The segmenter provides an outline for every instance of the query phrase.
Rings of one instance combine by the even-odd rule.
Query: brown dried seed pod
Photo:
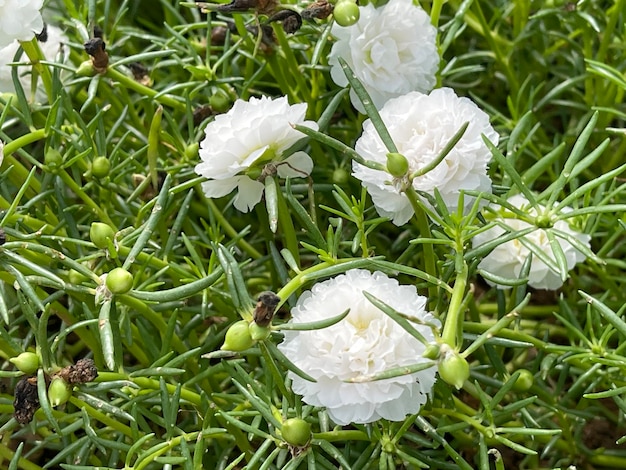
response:
[[[37,378],[34,376],[22,378],[16,385],[14,393],[14,418],[21,424],[26,424],[30,422],[40,405],[37,388]]]
[[[61,378],[71,385],[80,384],[93,381],[98,377],[98,371],[93,360],[93,359],[88,358],[78,360],[75,364],[67,366],[60,370],[55,376]]]
[[[315,19],[326,19],[333,11],[333,5],[325,0],[320,0],[308,6],[306,9],[302,11],[301,15],[303,19],[309,21]]]
[[[87,53],[92,57],[92,63],[94,68],[97,72],[102,74],[106,72],[108,66],[109,60],[108,54],[105,51],[106,45],[102,38],[96,37],[84,43],[84,48]]]
[[[257,299],[257,303],[253,312],[253,318],[255,323],[259,326],[264,327],[270,324],[274,315],[274,312],[277,306],[280,302],[280,298],[274,293],[270,291],[265,291],[260,293]]]

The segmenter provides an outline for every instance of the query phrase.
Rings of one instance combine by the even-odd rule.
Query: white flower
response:
[[[479,268],[491,274],[509,279],[518,279],[523,265],[529,255],[533,254],[530,268],[528,285],[534,288],[554,290],[562,286],[563,281],[557,267],[556,256],[551,246],[545,229],[538,228],[529,234],[517,239],[511,240],[499,245],[488,254],[479,264]],[[568,270],[572,269],[577,263],[584,261],[586,257],[568,241],[558,235],[557,231],[570,235],[586,246],[590,246],[590,235],[573,230],[565,220],[558,220],[553,226],[555,237],[565,256]],[[533,226],[529,223],[519,219],[517,215],[509,211],[501,210],[497,220],[509,227],[511,231],[519,231]],[[546,210],[544,206],[538,205],[539,212],[530,206],[529,202],[523,195],[517,195],[507,199],[510,204],[528,213],[530,217],[536,217]],[[482,245],[503,235],[507,231],[499,226],[495,226],[474,237],[472,241],[474,248]],[[571,208],[562,208],[561,213],[571,212]],[[511,286],[497,286],[503,289],[507,289]],[[489,285],[497,285],[488,280]]]
[[[14,67],[7,64],[13,63],[16,54],[19,48],[19,42],[14,42],[9,45],[0,49],[0,93],[15,93],[15,89],[12,77],[12,71]],[[56,57],[63,43],[67,42],[67,38],[61,29],[57,27],[48,25],[47,28],[47,38],[45,42],[40,41],[39,46],[45,58],[49,61],[53,61]],[[18,66],[18,76],[23,89],[27,96],[30,94],[32,85],[32,72],[30,66]],[[37,87],[36,92],[36,99],[41,102],[47,99],[45,91],[42,87]],[[25,62],[29,62],[28,58],[24,53],[18,61]]]
[[[225,196],[237,188],[238,192],[233,205],[242,212],[249,212],[261,199],[264,188],[263,182],[256,179],[267,164],[274,164],[279,177],[304,177],[309,175],[313,166],[311,158],[303,152],[297,152],[283,160],[282,153],[305,136],[290,125],[298,124],[317,130],[316,122],[304,120],[307,107],[305,103],[289,105],[286,97],[271,99],[265,96],[259,99],[253,97],[249,101],[237,100],[229,112],[218,116],[205,129],[206,138],[201,142],[199,152],[202,162],[195,167],[196,173],[210,179],[202,184],[205,195],[210,198],[215,198]],[[254,179],[247,175],[248,170]]]
[[[341,87],[348,83],[337,57],[343,58],[369,93],[375,106],[379,109],[390,99],[414,91],[428,93],[435,85],[437,72],[440,60],[436,44],[436,28],[431,25],[429,16],[410,0],[390,0],[387,4],[377,9],[371,3],[360,8],[360,20],[355,24],[345,28],[334,23],[332,33],[338,40],[332,47],[329,59],[332,80]],[[363,113],[364,109],[355,93],[351,89],[351,100],[356,109]]]
[[[449,209],[456,208],[460,190],[474,190],[491,193],[491,182],[486,169],[492,154],[481,138],[483,133],[495,146],[500,138],[489,122],[489,117],[467,98],[457,96],[451,88],[434,89],[429,95],[415,92],[388,101],[379,113],[400,153],[407,158],[409,165],[409,174],[419,170],[434,160],[466,121],[470,123],[464,135],[443,161],[432,170],[423,175],[413,179],[412,184],[415,189],[431,194],[437,188]],[[353,174],[368,189],[379,215],[390,218],[395,225],[405,224],[415,212],[402,190],[402,180],[395,180],[388,172],[372,169],[353,161]],[[385,165],[388,151],[369,119],[363,125],[364,130],[355,147],[356,151],[365,159]],[[472,202],[468,196],[465,200],[468,207]]]
[[[43,29],[43,20],[40,11],[43,5],[43,0],[0,0],[0,47],[4,47],[16,40],[26,41],[30,40]]]
[[[382,380],[353,383],[347,381],[377,374],[399,366],[408,366],[427,361],[422,356],[426,347],[375,306],[362,293],[368,292],[401,313],[439,327],[439,322],[425,310],[426,298],[417,294],[415,286],[403,286],[383,273],[354,269],[327,281],[314,285],[312,289],[301,296],[292,312],[292,323],[303,323],[330,318],[350,309],[348,316],[340,322],[328,328],[306,331],[285,331],[285,341],[278,347],[297,367],[317,380],[314,384],[290,372],[294,392],[303,396],[303,400],[310,405],[326,407],[331,419],[338,424],[367,423],[383,418],[395,421],[403,420],[409,414],[417,413],[426,400],[435,380],[436,366],[415,373]],[[426,325],[412,324],[429,343],[435,341],[432,329]]]

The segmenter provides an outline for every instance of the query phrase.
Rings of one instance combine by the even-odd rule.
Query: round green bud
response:
[[[87,60],[87,61],[82,62],[77,69],[76,72],[77,75],[83,77],[93,77],[96,73],[91,60]]]
[[[269,327],[265,326],[266,327],[260,326],[255,322],[251,322],[249,325],[249,329],[250,335],[253,341],[261,341],[266,339],[270,336],[271,330]]]
[[[55,377],[50,384],[48,388],[48,398],[52,407],[56,407],[65,403],[68,401],[72,394],[71,390],[69,386],[65,380],[59,377]]]
[[[198,143],[194,143],[187,146],[186,147],[184,153],[185,153],[185,157],[189,159],[197,159],[199,152],[199,145]]]
[[[99,156],[93,160],[91,168],[91,172],[93,176],[98,179],[105,178],[109,173],[111,165],[109,159],[104,156]]]
[[[456,387],[456,389],[460,389],[469,377],[470,373],[469,365],[465,358],[459,355],[458,352],[448,351],[438,365],[438,371],[441,378],[447,383]]]
[[[307,445],[311,438],[311,424],[300,418],[290,418],[283,422],[281,430],[282,436],[285,442],[295,447],[302,447]]]
[[[89,235],[91,240],[97,248],[106,249],[113,240],[115,233],[112,228],[108,225],[104,223],[99,222],[95,222],[91,224]]]
[[[245,320],[240,320],[240,321],[233,323],[228,329],[226,333],[224,342],[221,349],[224,350],[239,352],[248,349],[253,346],[254,342],[250,333],[249,322]]]
[[[350,26],[355,24],[359,20],[360,14],[359,7],[351,1],[341,0],[335,5],[333,13],[334,17],[337,24],[344,27]]]
[[[405,176],[409,170],[409,166],[408,161],[405,156],[399,153],[387,153],[387,171],[393,176],[399,178]]]
[[[438,359],[440,355],[440,346],[436,344],[432,344],[428,345],[425,351],[422,355],[425,358],[433,360]]]
[[[229,110],[231,105],[231,101],[225,93],[218,91],[212,95],[209,99],[209,104],[215,113],[223,113]]]
[[[346,183],[349,179],[349,172],[343,168],[337,168],[333,171],[332,178],[332,182],[335,184],[341,185]]]
[[[525,369],[519,369],[520,374],[512,388],[517,392],[525,392],[529,390],[533,386],[534,382],[534,376],[529,370]]]
[[[61,154],[57,149],[49,148],[46,152],[44,158],[44,164],[53,172],[61,167],[63,162],[63,158]]]
[[[38,369],[40,364],[38,354],[31,352],[24,352],[8,360],[13,364],[22,372],[26,374],[32,374]]]
[[[110,271],[106,277],[106,286],[111,293],[116,294],[124,294],[130,291],[132,287],[133,283],[133,278],[132,274],[123,268],[115,268]]]

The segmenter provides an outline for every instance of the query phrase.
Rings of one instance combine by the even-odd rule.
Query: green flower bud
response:
[[[268,327],[259,326],[256,322],[251,322],[249,325],[249,329],[250,335],[253,341],[261,341],[267,339],[271,333],[271,329]]]
[[[409,167],[408,161],[405,156],[399,153],[387,153],[387,170],[392,176],[400,178],[406,175],[408,171]]]
[[[91,60],[87,60],[87,61],[82,62],[79,66],[76,71],[76,75],[80,76],[81,77],[91,77],[95,75],[96,73]]]
[[[524,392],[529,390],[533,386],[534,380],[534,376],[529,370],[525,369],[519,369],[520,374],[512,388],[517,392]]]
[[[462,387],[464,382],[469,378],[470,372],[469,364],[463,357],[458,354],[458,352],[448,351],[438,365],[439,376],[447,383],[454,386],[458,389]]]
[[[197,159],[199,151],[199,145],[198,143],[194,143],[189,145],[185,148],[185,157],[189,159],[193,159],[193,160]]]
[[[335,5],[333,13],[334,17],[337,24],[344,27],[350,26],[355,24],[359,20],[360,14],[359,7],[351,1],[341,0]]]
[[[132,274],[123,268],[115,268],[109,272],[106,278],[106,286],[111,293],[116,294],[124,294],[128,292],[132,288],[133,282],[133,278]]]
[[[245,320],[241,320],[236,322],[229,327],[226,333],[224,343],[221,348],[222,350],[235,351],[242,351],[251,347],[254,343],[250,333],[249,322]]]
[[[217,92],[212,95],[209,99],[209,104],[215,113],[223,113],[229,110],[231,105],[231,100],[225,94],[221,92]]]
[[[52,407],[56,407],[65,403],[68,401],[72,394],[72,392],[66,381],[59,377],[55,377],[50,384],[48,388],[48,396],[50,403]]]
[[[95,246],[101,249],[106,249],[113,240],[115,233],[112,228],[108,225],[104,223],[99,222],[95,222],[91,224],[89,235],[90,239]]]
[[[440,346],[436,344],[432,344],[428,345],[425,351],[422,355],[425,358],[433,360],[438,359],[440,355]]]
[[[38,369],[40,364],[38,354],[31,352],[24,352],[8,360],[14,365],[22,372],[26,374],[32,374]]]
[[[335,184],[341,185],[346,183],[348,181],[349,177],[349,172],[343,168],[338,168],[333,171],[332,178],[332,182]]]
[[[109,159],[104,156],[99,156],[93,160],[91,168],[91,172],[92,176],[98,179],[105,178],[109,173],[111,165]]]
[[[63,158],[60,152],[53,148],[49,148],[46,152],[44,158],[44,163],[49,171],[54,172],[60,168],[63,162]]]
[[[282,436],[285,442],[295,447],[302,447],[307,445],[311,438],[311,424],[300,418],[290,418],[283,422],[281,430]]]

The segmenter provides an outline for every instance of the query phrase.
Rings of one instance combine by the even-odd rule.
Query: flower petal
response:
[[[277,166],[277,173],[281,178],[285,178],[292,177],[290,178],[300,177],[300,178],[308,176],[311,172],[313,168],[313,161],[307,153],[300,151],[295,153],[279,164]]]

